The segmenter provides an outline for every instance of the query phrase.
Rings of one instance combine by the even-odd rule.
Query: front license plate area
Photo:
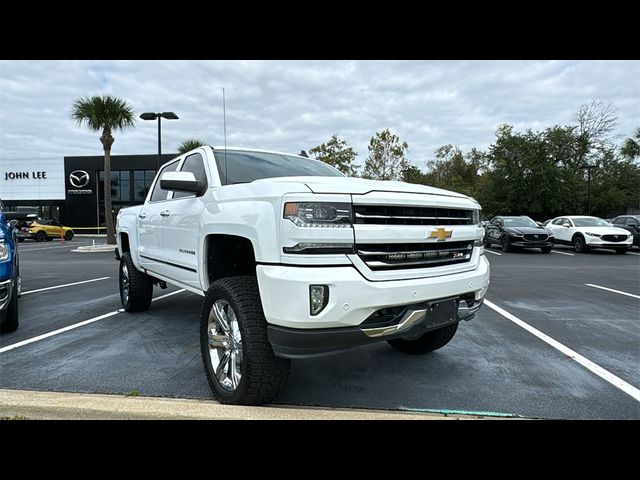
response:
[[[458,301],[457,299],[452,299],[450,300],[445,300],[437,302],[430,302],[427,307],[426,317],[425,318],[426,326],[429,330],[439,326],[452,323],[457,319]]]

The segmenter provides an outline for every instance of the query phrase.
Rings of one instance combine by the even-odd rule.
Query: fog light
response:
[[[325,308],[328,303],[329,297],[329,289],[327,285],[312,285],[309,287],[310,305],[310,314],[314,316],[321,312]]]

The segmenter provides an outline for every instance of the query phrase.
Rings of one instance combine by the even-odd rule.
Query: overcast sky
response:
[[[503,122],[514,125],[516,130],[571,124],[580,105],[595,99],[612,104],[619,116],[618,136],[629,136],[640,123],[640,62],[634,61],[0,61],[0,158],[18,158],[102,154],[99,135],[76,125],[70,118],[71,104],[80,96],[108,94],[120,97],[131,103],[137,115],[145,111],[175,111],[181,119],[163,122],[163,153],[174,152],[181,141],[192,136],[215,145],[223,145],[222,86],[226,92],[228,145],[270,149],[294,153],[311,148],[337,133],[357,150],[359,163],[366,158],[368,141],[375,132],[388,128],[409,144],[408,159],[422,168],[438,146],[451,143],[465,150],[473,147],[486,148],[493,140],[496,127]],[[138,120],[134,130],[116,133],[112,154],[157,153],[157,123]]]

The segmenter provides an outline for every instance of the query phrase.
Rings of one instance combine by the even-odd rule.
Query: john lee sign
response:
[[[0,197],[4,200],[65,200],[64,158],[45,158],[43,159],[0,159]]]

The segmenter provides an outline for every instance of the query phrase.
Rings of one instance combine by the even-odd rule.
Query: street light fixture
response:
[[[595,165],[590,165],[586,164],[580,166],[579,169],[587,169],[588,171],[588,208],[587,215],[591,215],[591,206],[590,199],[591,191],[590,187],[591,181],[591,170],[595,168],[599,168],[597,164]]]
[[[172,112],[160,112],[156,113],[152,112],[145,112],[140,115],[140,118],[144,120],[158,120],[158,170],[160,169],[161,161],[161,119],[164,118],[170,120],[175,120],[179,119],[176,113]]]

